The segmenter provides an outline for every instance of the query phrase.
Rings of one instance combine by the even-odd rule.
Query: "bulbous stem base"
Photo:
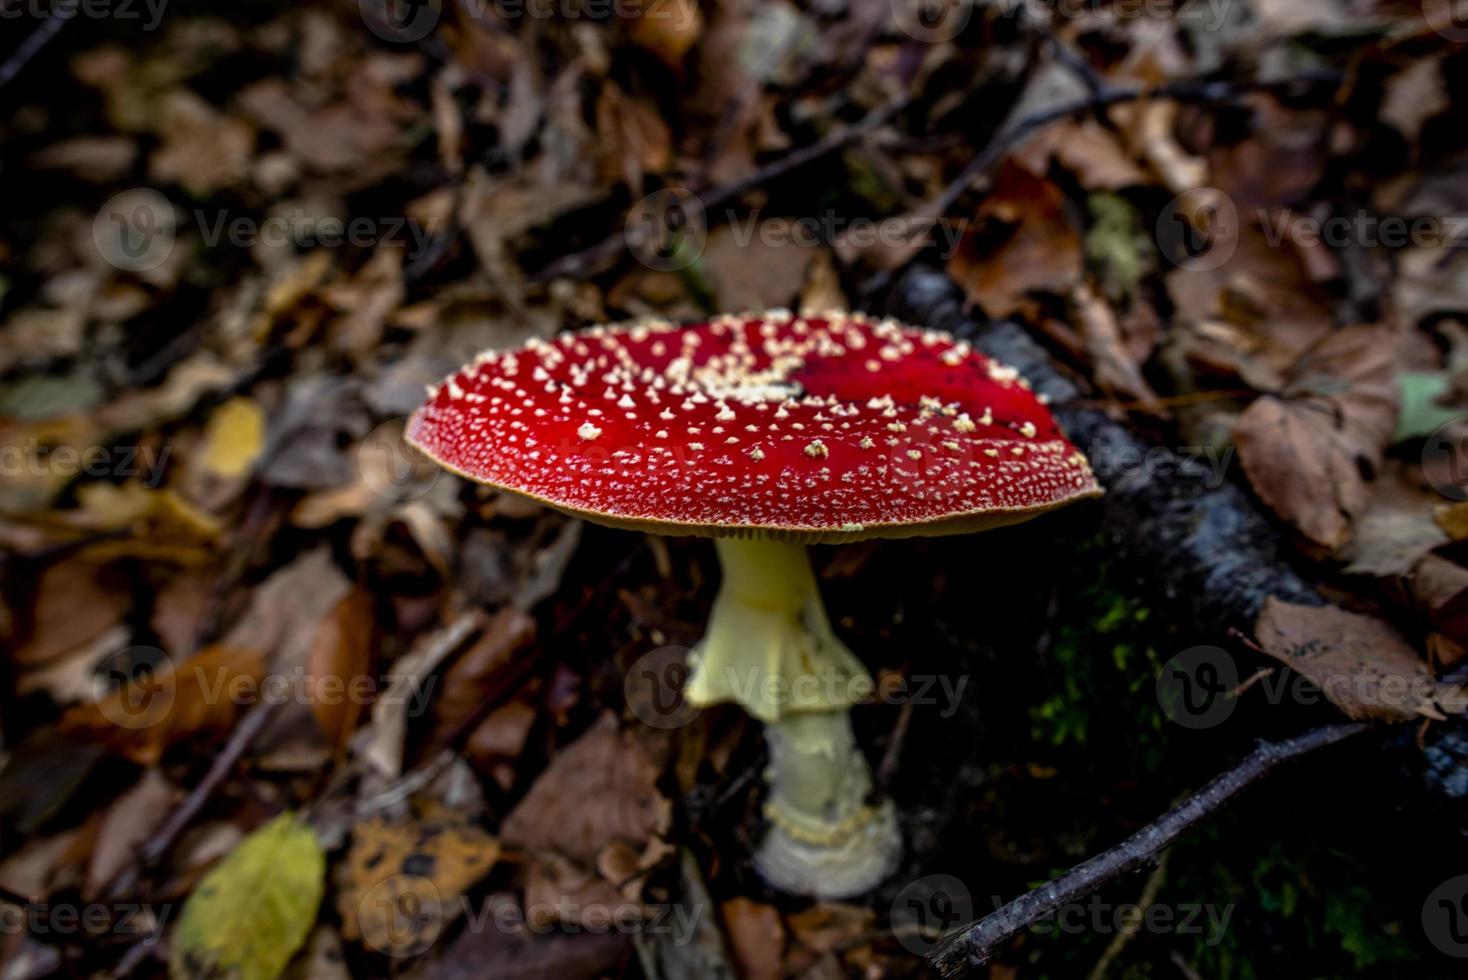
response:
[[[754,854],[755,869],[769,884],[784,891],[827,899],[849,898],[870,891],[895,871],[903,849],[894,808],[890,801],[869,802],[872,784],[868,764],[856,744],[847,711],[798,714],[765,728],[771,763],[766,774],[770,790],[764,808],[771,827]]]

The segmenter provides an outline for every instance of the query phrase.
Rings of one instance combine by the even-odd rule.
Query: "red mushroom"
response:
[[[1051,415],[1013,370],[1000,366],[947,335],[853,314],[733,314],[690,326],[653,322],[590,329],[510,351],[486,353],[431,392],[408,426],[408,440],[451,471],[603,524],[657,533],[714,536],[725,575],[684,696],[697,706],[735,700],[765,724],[770,753],[769,831],[755,855],[756,868],[775,887],[824,897],[846,897],[869,890],[894,870],[901,844],[891,804],[869,804],[870,772],[854,741],[847,711],[871,693],[872,678],[830,628],[803,545],[975,531],[1017,522],[1101,492],[1083,455],[1060,434]]]

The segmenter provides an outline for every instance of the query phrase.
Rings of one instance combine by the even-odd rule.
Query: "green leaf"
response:
[[[253,832],[204,878],[186,902],[173,941],[170,975],[177,980],[190,980],[203,976],[249,980],[275,980],[305,941],[315,921],[324,889],[325,857],[313,830],[288,812]]]
[[[1406,439],[1427,437],[1438,428],[1462,416],[1464,412],[1460,407],[1444,406],[1437,400],[1449,390],[1449,376],[1443,372],[1415,372],[1407,371],[1400,376],[1402,408],[1394,441],[1399,442]]]

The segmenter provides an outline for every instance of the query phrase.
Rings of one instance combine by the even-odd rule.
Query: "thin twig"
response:
[[[0,64],[0,88],[7,84],[48,44],[58,35],[73,18],[69,16],[63,16],[54,9],[46,20],[26,37],[8,59]]]
[[[1220,809],[1234,797],[1284,763],[1371,729],[1369,725],[1355,723],[1319,727],[1280,742],[1260,744],[1247,758],[1155,821],[1113,848],[1082,863],[1051,882],[1024,895],[963,930],[946,937],[928,958],[944,977],[968,976],[987,963],[997,948],[1034,923],[1083,898],[1114,879],[1149,862],[1191,828]]]
[[[896,98],[872,110],[857,123],[834,130],[816,142],[785,155],[745,177],[713,189],[705,194],[695,196],[699,205],[706,210],[734,199],[756,187],[839,150],[881,126],[908,103],[906,96]],[[532,281],[541,282],[556,278],[580,276],[618,255],[629,246],[625,230],[613,234],[594,246],[559,258],[533,275]]]
[[[141,870],[155,865],[171,848],[183,831],[190,825],[255,739],[263,731],[274,716],[277,703],[261,702],[250,708],[239,723],[205,775],[157,830],[142,844],[137,864],[117,877],[106,890],[108,895],[117,896],[128,894],[136,883]]]

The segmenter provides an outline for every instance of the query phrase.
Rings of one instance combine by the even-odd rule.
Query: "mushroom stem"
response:
[[[832,630],[804,547],[765,540],[721,538],[716,542],[724,574],[705,637],[695,652],[685,697],[698,707],[733,700],[765,724],[770,756],[766,812],[772,827],[753,857],[757,871],[774,886],[790,892],[828,898],[847,897],[869,891],[894,870],[902,847],[891,802],[874,805],[867,801],[872,785],[869,766],[856,745],[849,718],[849,707],[869,698],[874,686],[869,673]]]

